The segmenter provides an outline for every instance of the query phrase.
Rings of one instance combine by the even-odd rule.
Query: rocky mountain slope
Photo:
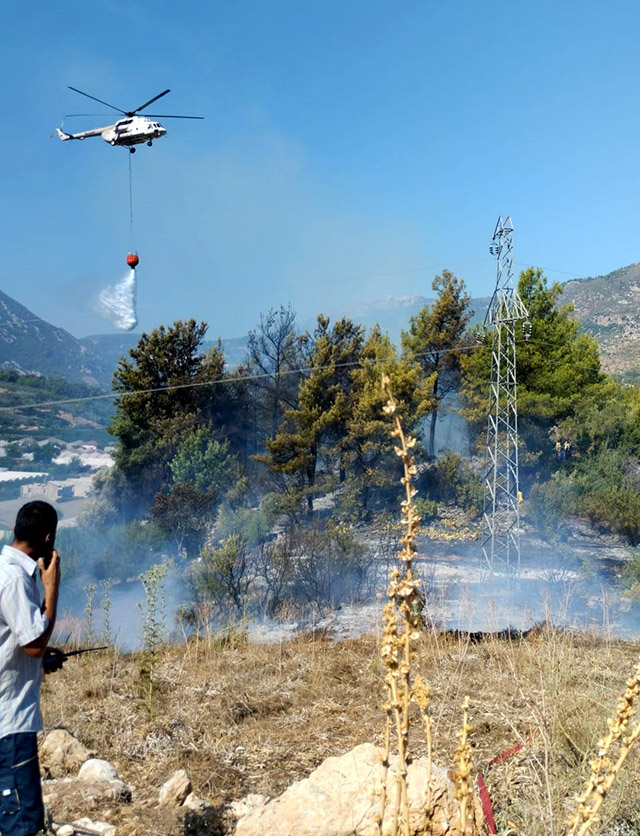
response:
[[[96,384],[100,383],[100,362],[98,357],[68,332],[43,320],[8,295],[0,291],[0,367],[8,369],[54,377],[63,377],[70,381]]]
[[[621,376],[624,380],[633,381],[640,379],[640,261],[602,276],[573,280],[565,283],[561,301],[573,303],[576,317],[581,321],[582,330],[596,337],[599,345],[603,367],[607,372]]]
[[[91,336],[79,339],[63,329],[49,323],[0,290],[0,369],[13,370],[21,373],[63,378],[71,382],[80,382],[98,386],[106,390],[110,390],[113,372],[120,358],[127,355],[129,349],[137,344],[140,334],[121,333]],[[223,346],[228,364],[233,366],[245,359],[246,337],[223,341]],[[214,343],[205,343],[206,349]]]

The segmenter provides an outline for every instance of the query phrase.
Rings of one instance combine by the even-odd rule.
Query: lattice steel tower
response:
[[[482,551],[492,572],[497,560],[509,566],[520,564],[519,519],[518,432],[516,370],[516,342],[515,338],[517,323],[522,322],[526,339],[530,331],[528,312],[513,283],[513,224],[509,216],[504,219],[500,215],[489,250],[497,259],[497,283],[485,319],[485,329],[491,332],[491,384],[487,430],[484,495]]]

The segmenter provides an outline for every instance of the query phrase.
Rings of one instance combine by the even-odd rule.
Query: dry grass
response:
[[[119,836],[182,834],[180,818],[157,814],[152,807],[159,787],[176,768],[186,768],[198,794],[221,806],[253,791],[274,797],[293,781],[305,777],[325,758],[370,740],[382,745],[380,704],[384,677],[376,638],[366,638],[336,643],[323,639],[304,638],[280,645],[221,645],[214,639],[194,639],[183,646],[161,650],[156,668],[154,700],[149,710],[143,655],[101,654],[70,660],[62,671],[46,679],[42,694],[46,728],[66,727],[100,756],[112,761],[124,779],[137,787],[134,804],[88,812],[119,824]],[[483,773],[493,798],[499,833],[512,827],[525,836],[540,836],[563,832],[571,795],[580,791],[598,742],[637,659],[639,646],[544,629],[521,641],[493,639],[477,643],[428,630],[415,641],[415,667],[431,685],[434,747],[438,761],[452,765],[460,719],[460,705],[466,693],[471,695],[473,761]],[[601,833],[614,821],[640,822],[637,755],[633,752],[603,807]],[[488,761],[522,741],[523,748],[507,760],[489,767]],[[54,817],[67,819],[86,814],[87,810],[54,810]],[[413,754],[423,754],[417,742]]]

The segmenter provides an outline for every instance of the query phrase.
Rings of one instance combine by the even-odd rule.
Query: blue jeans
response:
[[[44,813],[37,748],[37,733],[17,733],[0,738],[0,836],[32,836],[44,827]]]

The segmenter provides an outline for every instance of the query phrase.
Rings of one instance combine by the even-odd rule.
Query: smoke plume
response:
[[[130,331],[137,326],[136,302],[136,274],[135,269],[131,269],[118,283],[102,290],[99,296],[100,307],[102,315],[111,322],[120,330]]]

